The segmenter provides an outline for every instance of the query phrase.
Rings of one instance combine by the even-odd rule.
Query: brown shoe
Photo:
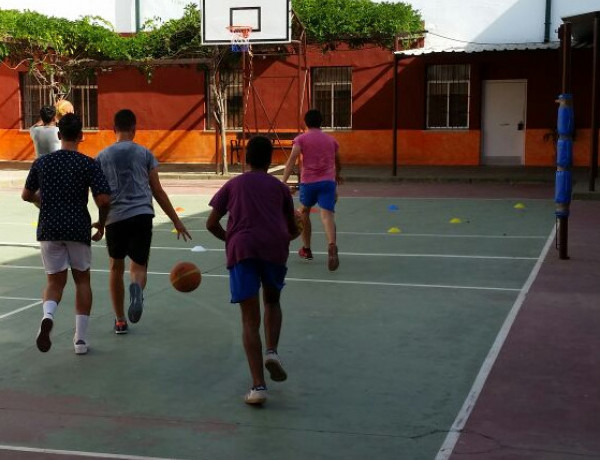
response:
[[[338,249],[336,245],[334,244],[329,244],[328,251],[328,267],[329,271],[336,271],[339,266]]]

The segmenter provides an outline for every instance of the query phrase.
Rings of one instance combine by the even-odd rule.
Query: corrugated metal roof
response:
[[[494,51],[514,51],[535,50],[556,49],[560,49],[560,42],[555,42],[544,43],[540,42],[516,43],[481,44],[467,43],[459,46],[445,47],[439,47],[419,48],[401,51],[397,51],[393,54],[399,55],[412,56],[418,56],[426,54],[439,53],[474,53]]]

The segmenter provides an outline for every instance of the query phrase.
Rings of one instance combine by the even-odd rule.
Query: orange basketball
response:
[[[180,292],[190,292],[196,289],[201,284],[201,273],[197,266],[190,262],[179,262],[174,265],[170,273],[170,280],[173,287]]]

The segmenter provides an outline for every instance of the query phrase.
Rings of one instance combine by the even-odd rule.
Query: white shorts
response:
[[[46,274],[56,274],[68,269],[70,267],[78,271],[86,271],[90,269],[91,263],[91,247],[84,243],[68,241],[40,241],[42,260]]]

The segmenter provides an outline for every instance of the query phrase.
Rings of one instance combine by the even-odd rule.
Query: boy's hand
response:
[[[98,222],[96,222],[92,224],[92,228],[96,228],[97,230],[92,236],[92,240],[96,242],[100,241],[103,238],[105,227]]]
[[[190,234],[183,223],[179,219],[178,221],[174,223],[175,229],[177,232],[177,238],[178,240],[181,236],[187,243],[187,241],[192,239],[191,235]]]

